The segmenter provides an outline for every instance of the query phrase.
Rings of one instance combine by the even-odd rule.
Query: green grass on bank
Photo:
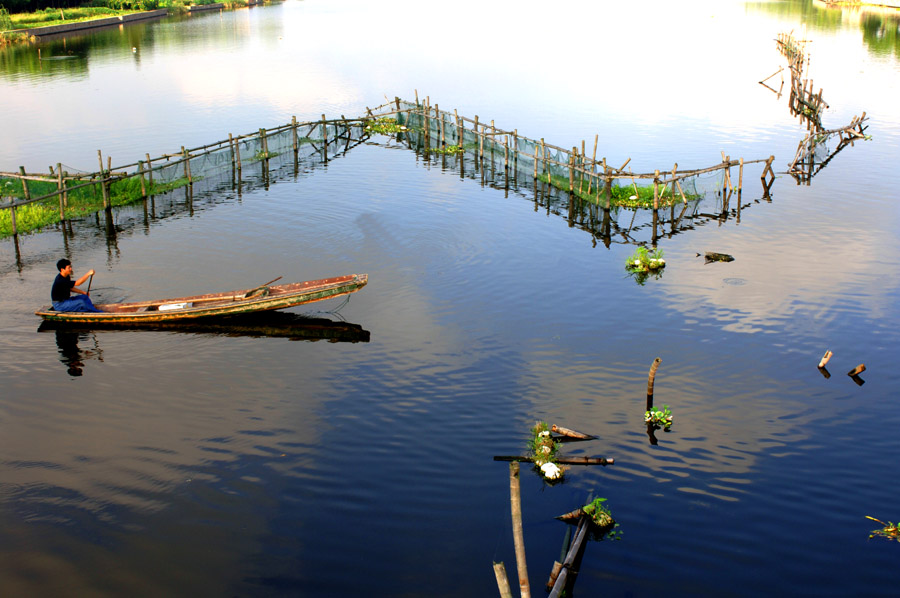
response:
[[[76,8],[47,8],[33,12],[12,14],[0,3],[0,32],[7,31],[6,36],[0,36],[0,42],[5,37],[9,41],[14,40],[16,30],[72,23],[118,16],[159,9],[166,9],[171,13],[187,12],[190,6],[198,6],[216,4],[218,0],[94,0]],[[248,0],[222,0],[227,9],[248,6]]]
[[[60,222],[59,201],[58,196],[16,208],[16,227],[19,234],[31,232],[56,223]],[[67,219],[77,219],[90,215],[103,209],[102,189],[97,184],[68,192],[68,206],[65,210]],[[110,183],[109,197],[111,206],[116,207],[142,201],[140,177],[132,177]],[[7,205],[9,196],[19,200],[25,198],[20,180],[0,178],[0,194],[5,198],[1,205]],[[180,178],[168,183],[146,183],[148,195],[157,195],[188,184],[187,178]],[[48,181],[28,181],[29,191],[33,198],[57,191],[56,183]],[[4,238],[12,235],[11,209],[0,209],[0,238]],[[75,186],[75,182],[67,182],[67,186]]]
[[[108,17],[119,16],[136,12],[140,10],[118,10],[106,7],[81,7],[77,8],[58,9],[50,8],[32,13],[22,13],[9,15],[9,29],[13,30],[64,24]],[[5,28],[1,15],[0,17],[0,30]]]

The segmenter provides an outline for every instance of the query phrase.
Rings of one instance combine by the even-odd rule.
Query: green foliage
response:
[[[9,30],[13,28],[12,20],[8,11],[4,6],[0,6],[0,31]]]
[[[660,408],[651,410],[645,412],[645,422],[650,424],[658,428],[662,428],[669,430],[673,422],[673,418],[671,410],[668,405],[664,405]]]
[[[37,230],[60,221],[59,208],[59,196],[32,203],[16,208],[16,228],[18,233],[25,233]],[[65,209],[66,219],[77,219],[94,213],[103,209],[102,191],[98,184],[73,190],[68,192],[68,204]],[[142,200],[139,176],[111,182],[109,190],[109,201],[113,208]],[[13,198],[21,200],[25,197],[19,180],[0,178],[0,196]],[[162,184],[155,182],[151,185],[147,184],[147,195],[158,195],[188,184],[186,177]],[[57,190],[57,183],[49,181],[29,181],[28,185],[32,198],[51,193]],[[0,209],[0,238],[12,235],[11,209]],[[75,184],[67,181],[67,186]]]
[[[365,121],[364,128],[366,132],[374,134],[383,134],[388,135],[410,131],[406,126],[401,124],[395,119],[383,117],[378,119]]]
[[[447,146],[443,148],[437,148],[428,150],[429,152],[437,154],[446,154],[444,155],[456,154],[464,152],[464,149],[460,146]]]
[[[611,206],[635,208],[654,208],[653,186],[620,186],[615,184],[610,186],[610,195],[609,202]],[[583,200],[602,205],[607,201],[605,188],[605,184],[600,178],[592,182],[577,175],[573,180],[573,194]],[[569,191],[570,183],[568,176],[539,174],[537,179],[565,191]],[[682,200],[680,194],[675,197],[668,187],[663,187],[657,199],[658,206],[670,206],[677,202]],[[701,197],[696,195],[686,194],[687,200],[695,200]]]
[[[18,14],[11,17],[13,28],[20,29],[87,20],[91,19],[115,16],[123,12],[104,5],[102,6],[85,6],[77,8],[59,9],[53,9],[49,8],[39,12]]]
[[[564,470],[557,464],[558,453],[560,445],[552,437],[547,423],[539,420],[531,430],[532,437],[527,445],[535,467],[542,476],[549,480],[561,479]]]
[[[665,261],[663,258],[663,250],[657,249],[651,252],[645,247],[639,246],[626,262],[626,269],[632,272],[647,272],[659,270],[665,267]]]
[[[621,532],[618,525],[613,518],[610,511],[604,504],[608,500],[605,498],[596,498],[590,503],[582,508],[582,511],[590,517],[595,528],[592,535],[599,540],[605,538],[613,540],[621,540]]]
[[[880,523],[883,527],[882,529],[872,530],[869,536],[870,539],[874,537],[880,537],[900,542],[900,527],[892,522],[886,523],[873,517],[866,516],[866,518]]]

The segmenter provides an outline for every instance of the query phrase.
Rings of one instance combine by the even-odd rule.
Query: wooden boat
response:
[[[320,301],[353,293],[367,284],[367,274],[354,274],[339,277],[279,285],[268,284],[250,289],[194,296],[147,301],[95,305],[102,312],[57,312],[47,305],[34,313],[47,321],[90,323],[113,323],[117,324],[188,321],[204,318],[228,316],[280,309]]]

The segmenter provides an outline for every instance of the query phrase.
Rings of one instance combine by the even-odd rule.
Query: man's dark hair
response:
[[[61,270],[71,264],[70,260],[64,258],[57,261],[57,270]]]

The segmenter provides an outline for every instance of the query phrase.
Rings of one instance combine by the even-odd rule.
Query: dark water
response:
[[[612,9],[590,9],[611,39],[577,42],[581,50],[630,51],[596,81],[569,82],[576,69],[541,55],[530,66],[500,53],[512,40],[460,43],[454,50],[412,32],[424,17],[418,4],[402,4],[383,14],[358,4],[291,3],[144,26],[141,63],[101,36],[84,44],[87,65],[80,74],[2,71],[0,170],[62,161],[90,170],[98,147],[130,159],[269,125],[322,115],[352,114],[428,83],[431,99],[565,147],[600,132],[601,154],[618,163],[632,156],[636,169],[709,166],[724,152],[749,159],[774,155],[781,172],[805,132],[779,98],[756,83],[784,63],[772,39],[807,23],[814,75],[831,107],[823,119],[836,128],[866,109],[873,140],[846,149],[805,187],[780,175],[770,201],[763,200],[756,170],[748,173],[741,218],[697,220],[693,229],[660,239],[668,264],[662,277],[638,286],[622,267],[635,247],[615,237],[608,247],[541,204],[526,185],[506,191],[459,172],[454,159],[426,158],[381,136],[318,168],[278,174],[268,188],[249,184],[240,196],[228,186],[196,198],[190,211],[178,196],[161,198],[146,217],[141,206],[76,224],[70,236],[56,230],[0,242],[0,591],[2,595],[496,596],[491,562],[504,561],[515,586],[507,466],[491,457],[524,452],[529,428],[538,418],[598,435],[598,441],[565,445],[566,454],[615,457],[615,466],[570,469],[564,484],[551,487],[523,468],[524,531],[534,596],[559,554],[566,526],[553,518],[596,496],[604,496],[624,535],[588,546],[574,592],[580,596],[892,595],[900,543],[867,538],[876,525],[864,516],[896,521],[897,404],[898,213],[893,175],[900,151],[897,50],[870,43],[870,18],[827,12],[808,3],[698,5],[686,13],[654,3],[639,20]],[[281,275],[293,281],[366,271],[371,283],[342,306],[337,299],[238,327],[144,330],[42,330],[32,311],[45,302],[56,259],[68,253],[78,272],[96,268],[92,294],[110,300],[182,295],[246,287]],[[508,17],[524,36],[540,13],[549,44],[591,28],[535,9],[482,8],[486,19]],[[653,444],[643,424],[647,371],[657,355],[656,402],[671,405],[676,423]],[[633,85],[676,57],[692,65],[663,95]],[[458,35],[456,15],[433,12],[431,26]],[[626,30],[651,31],[647,49],[627,45]],[[704,264],[704,250],[733,254],[735,262]],[[814,367],[827,348],[834,352],[827,379]],[[144,84],[126,113],[115,97]],[[845,373],[864,362],[861,387]],[[666,37],[678,17],[682,36]]]

